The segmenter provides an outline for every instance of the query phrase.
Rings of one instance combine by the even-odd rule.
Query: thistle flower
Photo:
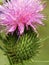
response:
[[[15,31],[18,31],[16,30],[18,27],[18,30],[21,36],[22,33],[24,33],[24,28],[26,27],[27,30],[29,26],[33,28],[36,33],[36,30],[37,24],[45,25],[42,23],[42,19],[44,19],[44,17],[42,13],[41,15],[41,11],[43,11],[44,7],[42,3],[41,4],[41,0],[10,0],[12,1],[4,2],[3,5],[0,5],[0,13],[1,11],[0,16],[0,26],[5,26],[5,28],[8,34],[9,32],[12,33]]]

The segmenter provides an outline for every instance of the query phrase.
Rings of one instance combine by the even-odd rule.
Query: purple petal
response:
[[[20,36],[24,31],[24,26],[21,22],[20,24],[19,22],[18,29],[20,33]]]

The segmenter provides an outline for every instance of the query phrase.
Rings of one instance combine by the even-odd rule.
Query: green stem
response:
[[[9,61],[10,65],[14,65],[13,64],[9,56],[8,55],[7,53],[7,57]]]

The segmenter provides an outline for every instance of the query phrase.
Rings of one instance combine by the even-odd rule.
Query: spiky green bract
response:
[[[16,65],[14,64],[18,65],[16,64],[21,63],[24,61],[26,61],[32,58],[37,54],[39,49],[40,43],[38,43],[39,40],[36,33],[30,29],[31,30],[25,31],[25,33],[21,36],[17,37],[16,33],[12,34],[14,35],[9,34],[9,35],[5,37],[7,38],[3,40],[2,38],[2,40],[4,44],[4,47],[5,53],[8,57],[9,61],[10,61],[11,65]]]

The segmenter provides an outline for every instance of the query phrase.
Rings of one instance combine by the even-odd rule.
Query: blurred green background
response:
[[[31,62],[26,62],[25,65],[49,65],[49,39],[46,40],[41,43],[43,45],[41,49],[40,50],[40,54],[38,54],[34,59],[35,61],[39,61],[37,62],[33,62],[29,63]],[[46,23],[45,24],[45,26],[44,27],[40,26],[38,28],[39,34],[41,39],[47,38],[49,35],[49,0],[43,0],[46,1],[46,7],[43,12],[45,14],[46,18],[46,20],[42,22]],[[0,51],[0,65],[9,65],[9,63],[7,57],[3,55],[4,53],[1,49]],[[3,1],[1,0],[0,0],[1,3]],[[0,43],[1,43],[1,42],[0,41]]]

